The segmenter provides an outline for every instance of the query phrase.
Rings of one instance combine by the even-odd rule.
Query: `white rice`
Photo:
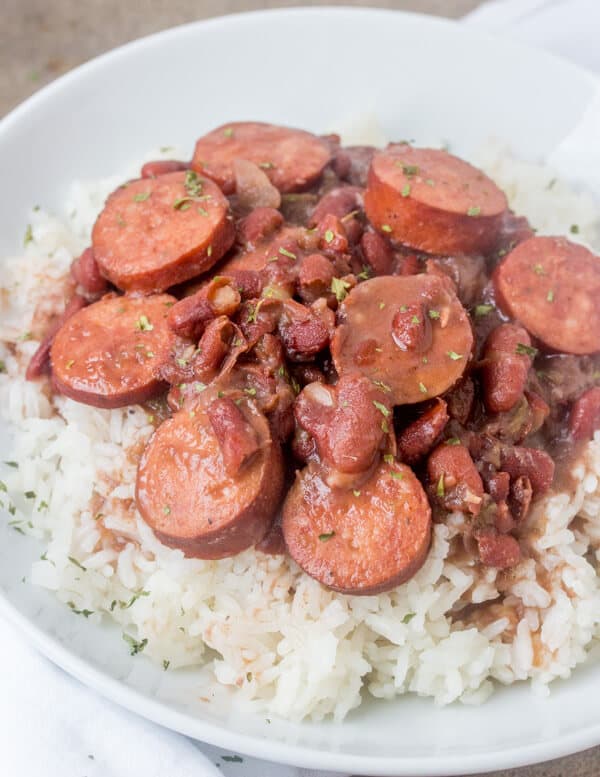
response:
[[[12,458],[19,467],[7,469],[4,479],[14,528],[44,540],[48,549],[32,567],[32,582],[52,591],[71,608],[94,621],[111,618],[120,624],[132,647],[170,671],[186,666],[203,666],[189,693],[211,699],[225,686],[258,712],[292,719],[334,717],[339,720],[360,703],[362,688],[375,697],[388,698],[409,692],[432,697],[437,704],[483,702],[494,689],[494,680],[504,684],[529,678],[537,692],[547,693],[549,681],[568,676],[600,635],[600,586],[596,568],[600,560],[600,432],[574,468],[574,492],[554,494],[536,507],[537,533],[529,538],[532,555],[509,575],[450,558],[450,547],[463,519],[457,514],[435,528],[431,551],[424,566],[410,581],[389,593],[367,597],[349,597],[330,592],[301,572],[291,560],[248,551],[221,561],[192,560],[160,544],[137,514],[133,500],[136,465],[128,450],[148,438],[153,429],[141,407],[103,411],[57,397],[49,401],[37,385],[25,382],[22,368],[38,344],[22,335],[30,329],[31,313],[42,299],[49,312],[56,303],[49,292],[64,275],[70,263],[88,243],[91,225],[107,194],[128,175],[134,175],[137,165],[120,177],[73,185],[65,218],[38,211],[31,212],[31,237],[22,255],[5,260],[0,295],[0,354],[8,373],[0,376],[0,408],[16,432]],[[597,206],[584,194],[576,194],[545,169],[514,161],[494,147],[479,160],[505,190],[518,212],[529,216],[541,233],[561,234],[598,246]],[[487,603],[475,617],[460,622],[450,616],[467,603]]]

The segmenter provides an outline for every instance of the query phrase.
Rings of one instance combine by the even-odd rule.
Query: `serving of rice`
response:
[[[264,555],[253,550],[219,561],[191,560],[159,543],[135,510],[134,493],[137,457],[155,427],[142,407],[101,410],[50,394],[41,384],[25,382],[23,370],[38,344],[32,335],[61,302],[61,283],[72,260],[88,245],[91,226],[107,194],[138,169],[138,165],[117,178],[73,184],[63,217],[33,208],[22,255],[5,259],[0,302],[0,404],[2,416],[14,426],[15,445],[1,479],[6,518],[17,531],[43,540],[48,547],[32,569],[31,582],[50,590],[77,614],[95,621],[113,618],[124,633],[123,649],[153,660],[170,672],[185,666],[205,666],[193,693],[208,696],[222,683],[261,713],[296,719],[342,718],[361,702],[363,687],[374,697],[387,698],[410,692],[433,697],[437,704],[482,702],[492,693],[495,681],[506,684],[529,678],[537,692],[547,693],[550,680],[567,677],[600,636],[600,432],[574,466],[571,491],[555,492],[537,505],[527,538],[531,556],[507,572],[481,566],[454,551],[463,516],[455,514],[436,526],[427,562],[409,582],[388,593],[360,598],[330,592],[301,571],[288,557]],[[516,161],[493,147],[478,161],[506,192],[516,212],[526,215],[542,234],[566,234],[597,249],[600,245],[595,203],[585,194],[574,192],[543,168]],[[165,148],[158,157],[173,158],[178,153]]]

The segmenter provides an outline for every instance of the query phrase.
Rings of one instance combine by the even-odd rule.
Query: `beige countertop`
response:
[[[298,0],[138,0],[131,2],[115,0],[0,0],[0,117],[41,87],[66,71],[99,54],[132,39],[172,26],[213,16],[250,10],[301,5],[339,5],[374,6],[422,12],[457,18],[479,5],[481,0],[382,0],[358,2],[354,0],[315,2],[302,2]],[[600,777],[600,747],[574,756],[545,764],[493,773],[492,777]]]

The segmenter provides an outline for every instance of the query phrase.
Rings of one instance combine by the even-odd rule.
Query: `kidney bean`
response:
[[[208,408],[207,414],[223,456],[223,461],[228,474],[234,477],[244,465],[251,461],[261,448],[255,430],[247,421],[241,411],[231,398],[227,397],[214,399]]]
[[[491,332],[485,344],[482,371],[483,388],[485,405],[489,412],[495,413],[509,411],[514,407],[523,395],[532,358],[526,351],[531,345],[530,337],[524,328],[515,324],[502,324]]]
[[[425,410],[422,415],[402,430],[397,436],[398,457],[407,464],[415,464],[429,452],[443,431],[449,419],[446,402],[438,397],[429,408]]]
[[[339,253],[343,254],[348,251],[349,243],[347,234],[343,224],[340,219],[333,215],[329,214],[323,217],[319,222],[316,228],[319,236],[319,249],[324,252],[334,254]]]
[[[461,444],[457,445],[442,443],[435,448],[428,458],[427,469],[430,485],[430,489],[437,501],[447,510],[459,510],[478,515],[481,509],[484,491],[482,480],[467,448]]]
[[[511,511],[517,523],[521,523],[526,517],[530,509],[533,495],[532,485],[530,479],[526,476],[519,476],[513,481],[510,491],[510,497],[509,502]]]
[[[177,334],[197,340],[203,333],[209,321],[221,315],[231,316],[236,312],[241,302],[240,294],[234,284],[229,278],[221,276],[215,278],[192,295],[184,298],[176,303],[169,311],[168,322],[171,329]]]
[[[312,302],[330,293],[331,283],[335,275],[335,270],[330,260],[321,254],[314,253],[302,258],[300,262],[298,278],[299,292],[302,299],[307,302]]]
[[[295,413],[298,424],[314,438],[321,460],[339,472],[353,474],[365,472],[373,463],[391,425],[391,409],[385,395],[367,378],[360,376],[342,377],[334,387],[316,383],[310,384],[303,389],[296,401]]]
[[[340,219],[352,212],[362,208],[362,197],[363,191],[361,188],[352,186],[341,186],[333,189],[326,193],[318,202],[308,222],[308,227],[313,227],[319,224],[326,216],[330,215]]]
[[[507,500],[509,495],[510,487],[510,475],[506,472],[496,472],[489,475],[485,478],[486,484],[486,488],[489,494],[495,502],[499,503]]]
[[[391,273],[393,261],[393,253],[388,241],[378,233],[372,230],[368,230],[363,233],[360,244],[365,260],[372,270],[374,275],[387,275]]]
[[[257,207],[249,214],[238,222],[236,229],[238,242],[249,248],[254,248],[260,241],[273,233],[282,225],[284,220],[282,215],[277,209],[270,207]]]
[[[518,446],[504,446],[501,451],[501,466],[504,471],[508,472],[513,480],[523,476],[528,478],[535,496],[545,493],[550,487],[553,481],[555,465],[551,457],[545,452],[537,449]]]
[[[283,312],[279,322],[279,332],[288,358],[293,361],[304,361],[312,359],[315,355],[327,347],[329,340],[329,332],[327,327],[313,311],[305,306],[291,300],[286,300],[283,304]]]
[[[97,263],[94,256],[93,249],[89,246],[83,252],[71,265],[70,271],[73,278],[85,293],[94,297],[102,294],[108,290],[109,284],[107,280],[101,274]]]
[[[404,351],[416,351],[420,352],[428,350],[432,341],[432,331],[431,322],[422,303],[405,305],[395,314],[392,323],[392,337],[397,346]]]
[[[509,568],[516,565],[521,559],[521,553],[519,544],[515,538],[506,534],[499,534],[493,527],[487,527],[478,531],[476,537],[480,559],[484,565],[501,569]]]
[[[588,440],[592,438],[595,430],[600,428],[600,387],[594,387],[584,392],[573,404],[569,418],[569,430],[574,440]]]

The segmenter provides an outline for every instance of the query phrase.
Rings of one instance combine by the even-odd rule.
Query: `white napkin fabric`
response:
[[[0,621],[0,643],[3,666],[0,675],[0,772],[11,777],[174,777],[210,777],[222,773],[230,777],[325,777],[322,773],[278,765],[226,752],[219,748],[197,743],[145,721],[103,699],[59,670],[42,657],[8,624]],[[600,46],[597,41],[600,28],[600,0],[494,0],[483,5],[465,18],[464,22],[559,54],[600,73]],[[566,139],[558,151],[558,163],[575,157],[579,134]],[[600,135],[600,104],[581,131],[597,140]],[[586,149],[596,147],[588,141]]]

